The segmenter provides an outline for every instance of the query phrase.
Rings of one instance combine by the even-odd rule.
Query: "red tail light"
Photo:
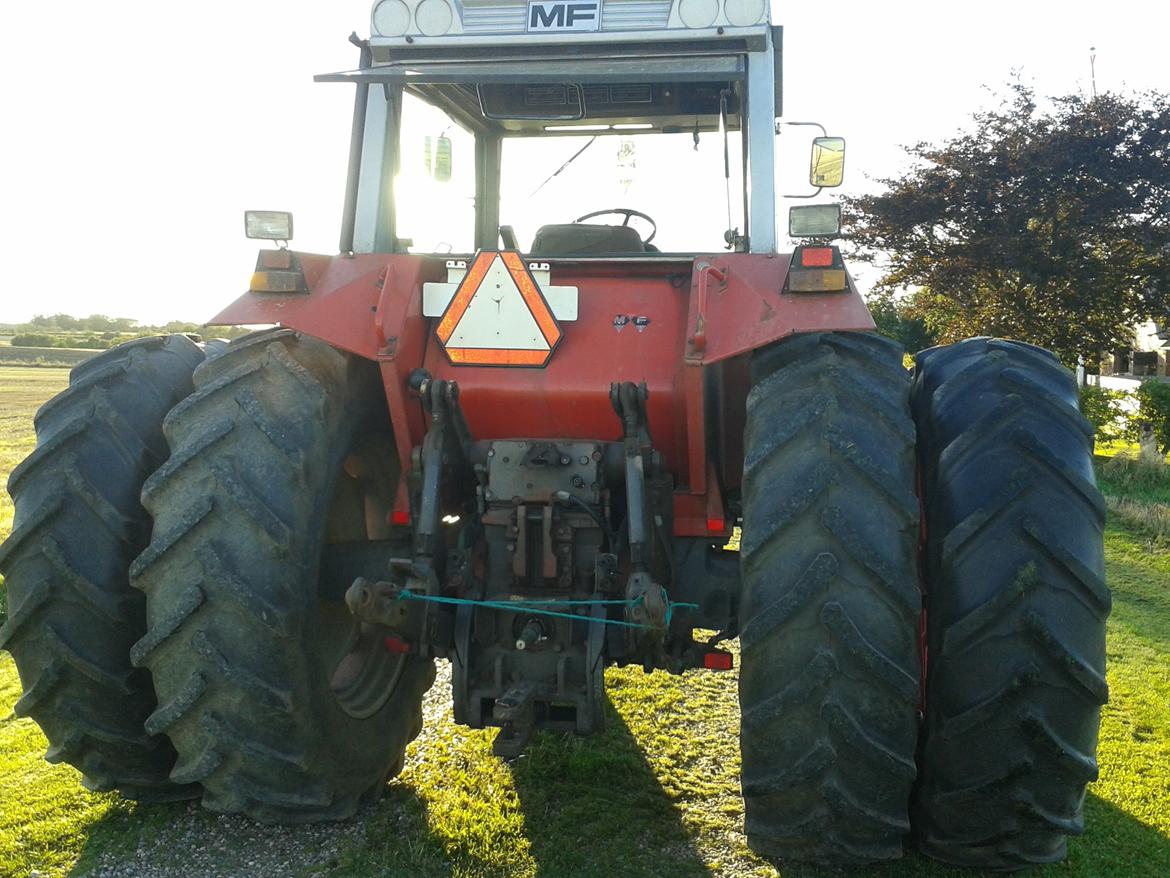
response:
[[[832,266],[834,257],[833,247],[804,247],[801,252],[801,267],[814,267],[826,268]]]
[[[719,650],[705,652],[703,659],[703,666],[705,669],[718,670],[731,670],[733,666],[733,657],[730,653]]]
[[[401,638],[393,635],[384,637],[384,646],[387,652],[394,654],[404,655],[410,653],[411,649],[410,644]]]

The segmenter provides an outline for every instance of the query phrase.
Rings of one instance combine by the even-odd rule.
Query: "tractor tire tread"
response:
[[[161,426],[166,412],[191,391],[191,374],[203,358],[199,347],[183,335],[134,340],[90,358],[72,369],[69,386],[41,407],[34,419],[38,441],[35,450],[10,474],[8,486],[16,507],[13,531],[0,550],[0,567],[10,599],[10,614],[0,633],[0,645],[13,654],[25,690],[13,712],[35,719],[49,740],[48,760],[70,763],[81,771],[86,788],[117,791],[129,798],[158,802],[192,797],[197,791],[168,779],[176,755],[168,740],[144,732],[144,721],[157,706],[149,675],[132,667],[128,649],[145,631],[144,601],[128,582],[129,563],[148,542],[151,522],[138,497],[142,482],[166,456],[167,447]]]
[[[319,729],[329,720],[314,715],[313,672],[303,644],[311,600],[295,584],[304,581],[310,565],[297,545],[319,510],[309,501],[323,473],[300,462],[320,458],[332,429],[345,414],[337,397],[345,394],[350,357],[313,339],[279,328],[241,337],[195,372],[196,391],[170,413],[163,426],[174,454],[145,486],[143,498],[157,522],[153,541],[132,566],[132,583],[147,595],[148,629],[133,651],[135,663],[151,670],[161,702],[146,727],[169,735],[179,754],[173,779],[202,784],[204,806],[214,812],[243,813],[260,822],[309,822],[350,817],[362,801],[378,796],[389,772],[420,728],[415,715],[434,678],[433,663],[412,659],[392,699],[405,706],[393,719],[384,745],[384,767],[357,771]]]
[[[928,537],[926,551],[930,631],[926,712],[912,819],[921,850],[947,863],[984,869],[1009,870],[1060,860],[1066,855],[1067,837],[1082,832],[1085,785],[1097,777],[1095,754],[1100,707],[1109,698],[1104,673],[1104,623],[1111,604],[1104,578],[1102,539],[1105,507],[1092,477],[1090,429],[1078,410],[1075,380],[1053,355],[1029,345],[998,339],[977,338],[925,352],[917,360],[913,405],[919,430]]]
[[[742,776],[749,847],[768,857],[843,866],[898,858],[909,826],[908,803],[915,775],[916,705],[920,694],[917,633],[921,602],[915,567],[919,512],[914,487],[914,429],[909,408],[909,379],[898,344],[861,333],[815,333],[787,339],[754,355],[745,434],[744,523],[741,551],[744,590],[740,612],[743,665],[740,679]]]

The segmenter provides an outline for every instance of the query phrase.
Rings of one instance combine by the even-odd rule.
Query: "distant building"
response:
[[[1132,348],[1115,351],[1111,357],[1105,359],[1100,366],[1101,386],[1119,389],[1133,389],[1142,379],[1153,378],[1170,379],[1170,319],[1160,321],[1150,321],[1135,329]]]

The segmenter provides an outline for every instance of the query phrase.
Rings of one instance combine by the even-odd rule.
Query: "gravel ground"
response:
[[[140,842],[133,853],[105,853],[90,870],[74,873],[73,878],[237,878],[241,876],[263,876],[271,878],[296,875],[334,862],[343,850],[365,843],[367,813],[374,805],[345,822],[286,826],[258,824],[244,817],[212,814],[193,802],[181,810],[173,823],[157,834]],[[451,716],[450,664],[446,660],[438,663],[436,682],[423,700],[424,732],[407,753],[407,765],[425,758],[428,731],[437,727],[440,721]],[[29,878],[39,878],[34,871]]]

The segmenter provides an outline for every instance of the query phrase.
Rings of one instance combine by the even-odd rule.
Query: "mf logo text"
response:
[[[570,31],[591,32],[599,30],[601,14],[601,0],[529,0],[528,9],[527,28],[528,32],[563,32]]]

